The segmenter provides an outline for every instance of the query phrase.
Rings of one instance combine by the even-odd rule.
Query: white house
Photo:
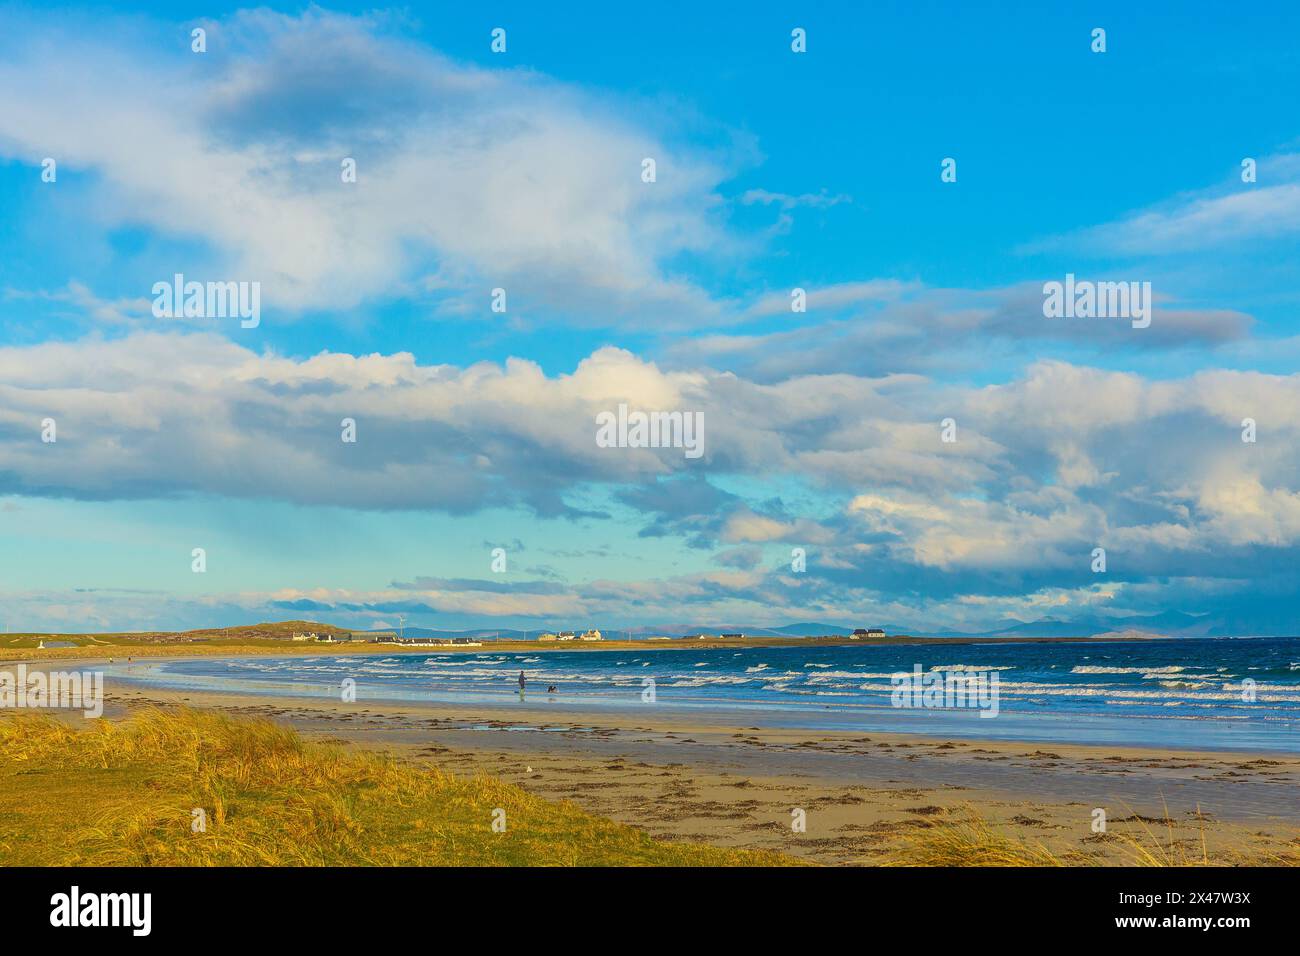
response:
[[[851,638],[856,640],[861,639],[882,638],[886,636],[885,631],[879,628],[872,628],[868,629],[858,628],[854,630]]]

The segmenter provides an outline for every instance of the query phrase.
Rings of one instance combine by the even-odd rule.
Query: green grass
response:
[[[302,740],[293,730],[269,722],[236,719],[208,711],[149,709],[120,724],[100,719],[81,731],[46,715],[8,715],[0,719],[0,859],[10,865],[691,865],[723,866],[790,865],[798,861],[771,853],[656,841],[638,830],[590,814],[567,802],[548,802],[492,777],[466,778]],[[193,808],[206,811],[206,832],[192,833]],[[505,810],[506,832],[492,830],[493,811]]]
[[[319,655],[325,647],[330,654],[354,653],[371,654],[390,654],[404,652],[396,647],[358,641],[324,644],[313,642],[296,642],[271,638],[241,637],[205,639],[199,642],[178,641],[171,643],[154,642],[148,639],[114,635],[45,635],[44,639],[72,642],[76,647],[36,649],[42,637],[34,635],[0,636],[0,662],[19,661],[84,660],[88,658],[113,658],[123,662],[128,656],[133,658],[222,656]]]
[[[341,637],[351,633],[344,629],[312,621],[295,620],[178,632],[146,632],[89,634],[25,633],[0,635],[0,659],[13,658],[17,654],[6,654],[5,650],[25,652],[37,648],[42,640],[74,643],[76,648],[44,649],[54,655],[82,649],[139,653],[146,648],[193,648],[197,650],[207,646],[255,648],[290,645],[312,647],[318,646],[313,641],[298,645],[291,641],[292,634],[310,632]]]

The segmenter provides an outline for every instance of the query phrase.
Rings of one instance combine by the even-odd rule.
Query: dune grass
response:
[[[492,777],[466,778],[302,740],[293,730],[267,721],[236,719],[215,712],[148,709],[119,724],[100,719],[79,730],[46,715],[7,715],[0,720],[0,862],[10,865],[616,865],[723,866],[792,865],[798,861],[772,853],[657,841],[636,829],[592,815],[567,802],[549,802]],[[195,808],[203,810],[206,830],[194,833]],[[493,831],[494,811],[504,811],[505,832]]]
[[[1064,859],[1044,846],[1030,843],[1003,833],[969,807],[961,818],[941,823],[912,835],[903,842],[901,856],[889,864],[926,867],[1000,867],[1063,866],[1068,865]]]
[[[634,828],[590,814],[571,803],[547,801],[491,776],[460,777],[432,768],[403,764],[389,757],[304,741],[293,729],[268,721],[236,718],[214,711],[148,708],[123,721],[95,720],[78,729],[49,715],[25,713],[0,715],[0,865],[289,865],[586,865],[741,866],[796,865],[802,861],[774,853],[656,840]],[[1027,867],[1097,865],[1104,861],[1076,850],[1062,853],[1002,831],[968,805],[951,819],[916,832],[895,849],[885,865]],[[1297,864],[1291,856],[1250,857],[1207,851],[1204,829],[1197,840],[1177,839],[1172,825],[1154,829],[1143,823],[1140,830],[1111,836],[1129,866],[1172,866]],[[204,828],[195,833],[195,810],[203,810]],[[505,832],[492,827],[504,811]]]
[[[902,845],[899,857],[888,865],[939,867],[1049,867],[1107,865],[1101,858],[1077,850],[1061,853],[1040,844],[1006,833],[985,819],[972,807],[966,806],[957,818],[913,834]],[[1201,826],[1194,840],[1179,837],[1166,807],[1164,828],[1153,828],[1143,821],[1138,832],[1118,832],[1112,835],[1116,852],[1108,864],[1141,867],[1294,866],[1300,863],[1295,854],[1266,851],[1247,852],[1225,848],[1210,853],[1205,828]]]

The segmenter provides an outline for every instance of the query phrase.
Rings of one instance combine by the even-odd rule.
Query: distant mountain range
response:
[[[742,633],[750,637],[821,637],[851,634],[856,627],[881,627],[889,636],[928,638],[1020,638],[1291,637],[1300,636],[1300,623],[1294,602],[1279,599],[1265,613],[1253,608],[1249,620],[1239,619],[1230,613],[1191,614],[1179,611],[1123,618],[1094,615],[1068,620],[1049,617],[1027,622],[1018,620],[996,629],[977,631],[911,629],[886,622],[867,620],[856,623],[809,621],[768,628],[732,623],[676,623],[627,629],[597,627],[607,639],[688,636],[698,634]],[[349,634],[396,634],[396,628],[377,628],[361,631],[308,620],[257,623],[179,632],[117,632],[102,634],[155,643],[185,643],[197,640],[227,643],[242,641],[289,641],[296,633],[342,636]],[[442,629],[407,625],[402,631],[406,638],[534,640],[546,629],[495,628]],[[58,634],[45,632],[9,635],[13,638],[30,637],[51,638]],[[581,631],[591,626],[586,622],[576,622],[566,626]],[[1261,629],[1261,619],[1268,623]]]
[[[659,627],[644,626],[628,629],[596,627],[608,639],[622,638],[626,635],[634,639],[652,636],[680,637],[697,634],[744,633],[749,636],[783,636],[796,637],[850,634],[854,628],[825,624],[797,624],[775,629],[767,628],[749,628],[738,625],[678,625]],[[506,628],[485,628],[450,630],[411,626],[406,626],[402,631],[403,637],[444,638],[465,638],[515,640],[535,639],[548,629],[521,630]],[[382,628],[368,633],[396,633],[396,628]],[[587,630],[586,626],[573,625],[578,631]]]
[[[1232,636],[1235,632],[1210,619],[1174,611],[1149,616],[1125,618],[1088,616],[1068,621],[1049,617],[1030,622],[1017,621],[997,629],[978,631],[909,629],[887,623],[854,626],[880,626],[889,634],[904,634],[917,637],[963,637],[982,638],[1009,637],[1090,637],[1122,631],[1138,631],[1167,636],[1193,637],[1204,636]],[[820,622],[787,625],[774,631],[792,636],[813,636],[830,633],[851,633],[853,626]]]
[[[1019,620],[997,629],[981,631],[935,630],[914,630],[888,623],[869,621],[854,623],[816,621],[796,623],[774,628],[763,628],[734,623],[716,624],[682,623],[621,629],[598,627],[608,639],[628,634],[634,638],[653,636],[677,637],[695,634],[742,633],[756,637],[768,636],[809,637],[851,634],[856,627],[881,627],[890,635],[925,637],[1003,638],[1010,637],[1091,637],[1126,632],[1173,637],[1217,637],[1236,636],[1244,633],[1212,615],[1198,616],[1178,611],[1169,611],[1149,616],[1118,618],[1091,615],[1068,621],[1051,617],[1027,622]],[[404,629],[405,637],[459,637],[512,640],[535,639],[544,629],[528,630],[489,628],[446,630],[409,626]],[[1276,636],[1288,636],[1297,633],[1293,620],[1279,621]],[[574,625],[574,629],[586,629],[586,625]]]
[[[881,627],[890,636],[981,638],[1010,638],[1126,636],[1207,637],[1259,636],[1259,631],[1234,628],[1234,621],[1213,615],[1197,616],[1174,610],[1144,617],[1114,618],[1093,615],[1068,621],[1049,617],[1030,622],[1016,621],[998,629],[982,631],[937,630],[913,630],[886,622],[866,621],[859,623],[807,621],[769,629],[734,623],[681,623],[623,629],[598,627],[608,640],[628,635],[636,639],[652,636],[680,637],[697,634],[743,633],[752,637],[814,637],[851,634],[856,627]],[[175,633],[163,632],[136,635],[162,642],[191,638],[289,640],[294,633],[345,634],[348,629],[312,621],[296,620]],[[515,640],[536,639],[545,629],[481,628],[447,629],[407,626],[402,630],[406,638],[455,638]],[[1270,636],[1293,636],[1300,632],[1292,611],[1280,609]],[[353,633],[397,633],[393,627]],[[587,624],[573,624],[573,629],[586,630]]]
[[[1139,617],[1116,618],[1093,615],[1068,621],[1049,617],[1030,622],[1015,621],[997,629],[983,631],[915,630],[889,623],[867,620],[856,623],[809,621],[768,628],[732,623],[675,623],[626,629],[597,627],[606,638],[665,636],[678,637],[700,634],[742,633],[752,637],[817,637],[851,634],[856,627],[881,627],[889,636],[969,638],[1085,638],[1103,636],[1183,637],[1300,636],[1300,623],[1291,604],[1281,601],[1267,618],[1272,625],[1261,632],[1256,611],[1250,624],[1217,614],[1197,615],[1174,611]],[[309,620],[292,620],[178,632],[136,632],[129,636],[157,643],[174,643],[197,639],[226,641],[243,640],[289,640],[296,634],[373,634],[396,633],[397,628],[380,628],[358,631]],[[534,640],[546,629],[495,628],[441,629],[407,625],[402,631],[406,638],[464,638],[486,640]],[[579,621],[567,626],[577,630],[586,630],[590,624]]]

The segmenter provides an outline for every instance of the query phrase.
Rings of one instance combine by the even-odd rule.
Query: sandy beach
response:
[[[890,859],[920,830],[976,812],[998,830],[1083,865],[1133,863],[1132,839],[1224,863],[1300,856],[1300,759],[1277,755],[939,739],[915,735],[762,729],[702,719],[674,720],[655,715],[567,713],[562,702],[531,695],[518,705],[430,705],[166,690],[109,682],[105,691],[105,716],[115,721],[142,707],[184,705],[270,719],[291,725],[310,739],[390,753],[411,764],[430,764],[463,775],[492,774],[545,798],[563,799],[666,840],[694,840],[728,847],[776,850],[828,865],[869,865]],[[803,810],[807,831],[794,832],[792,810]],[[1106,832],[1094,830],[1097,809],[1106,811]]]

